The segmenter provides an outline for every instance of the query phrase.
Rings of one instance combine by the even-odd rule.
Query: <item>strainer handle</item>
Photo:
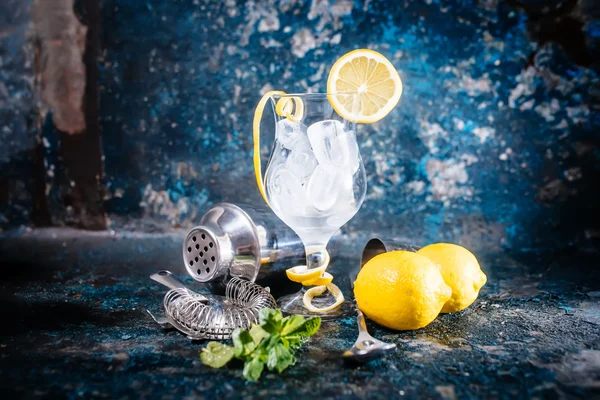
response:
[[[169,271],[165,270],[162,270],[154,274],[150,275],[150,279],[165,286],[170,289],[185,288],[189,289],[190,288],[177,278]]]
[[[209,299],[199,293],[197,293],[191,289],[185,284],[180,280],[173,275],[170,271],[162,270],[157,273],[150,275],[150,279],[165,286],[170,289],[175,289],[182,288],[186,289],[190,291],[202,302],[207,303]]]

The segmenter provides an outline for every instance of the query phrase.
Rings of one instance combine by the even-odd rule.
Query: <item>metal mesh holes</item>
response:
[[[218,263],[218,254],[216,242],[210,233],[203,229],[195,229],[189,232],[184,243],[183,250],[184,261],[187,269],[194,279],[205,282],[211,279],[217,271],[216,270]]]

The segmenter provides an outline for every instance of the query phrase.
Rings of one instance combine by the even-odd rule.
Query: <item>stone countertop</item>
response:
[[[368,326],[374,337],[398,344],[397,351],[381,359],[359,367],[344,364],[340,354],[355,341],[357,333],[354,318],[324,323],[320,331],[297,353],[297,363],[280,375],[266,372],[258,383],[245,383],[239,369],[214,370],[202,365],[197,355],[204,343],[192,342],[176,331],[162,331],[145,313],[146,308],[159,312],[164,289],[148,279],[148,275],[165,267],[181,275],[184,271],[179,258],[182,234],[89,233],[64,229],[52,229],[30,232],[9,232],[0,237],[0,256],[4,278],[0,282],[3,322],[0,332],[0,388],[6,397],[107,397],[214,398],[311,397],[317,394],[324,398],[425,398],[592,397],[600,394],[600,272],[593,272],[597,252],[580,250],[545,263],[544,257],[534,253],[516,257],[496,250],[477,253],[489,280],[476,303],[461,313],[440,316],[426,328],[407,332],[391,332],[369,321]],[[337,265],[359,265],[353,254],[347,258],[333,258]]]

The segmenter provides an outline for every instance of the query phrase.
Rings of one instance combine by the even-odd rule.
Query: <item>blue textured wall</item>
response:
[[[28,10],[29,1],[9,1],[0,3],[0,196],[0,226],[25,224],[29,222],[30,210],[32,206],[29,179],[31,175],[31,164],[30,153],[34,143],[34,134],[32,130],[34,100],[32,80],[33,48],[27,39],[30,19]]]
[[[575,21],[575,25],[553,26],[557,19],[547,10],[542,13],[540,2],[524,1],[525,7],[498,1],[300,1],[102,0],[101,56],[99,60],[101,124],[107,189],[106,204],[113,227],[192,226],[205,208],[216,201],[262,202],[253,181],[251,127],[252,112],[263,91],[273,88],[289,92],[324,91],[329,68],[338,57],[354,48],[369,47],[386,55],[398,69],[405,85],[403,97],[395,110],[379,123],[359,127],[359,143],[368,174],[367,200],[357,216],[343,229],[347,233],[385,231],[421,242],[449,240],[475,247],[496,246],[522,250],[578,244],[599,237],[600,217],[596,206],[598,202],[600,118],[598,113],[600,24],[592,2],[580,1],[577,7],[561,12]],[[550,40],[539,34],[545,30],[561,32]],[[555,2],[557,7],[571,2]]]

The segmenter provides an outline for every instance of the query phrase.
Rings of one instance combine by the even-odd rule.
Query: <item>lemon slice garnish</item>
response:
[[[335,284],[331,283],[327,285],[316,286],[307,290],[303,297],[303,304],[309,311],[319,313],[326,312],[331,310],[339,306],[344,302],[344,298],[343,294],[339,288]],[[326,307],[320,308],[316,307],[312,305],[312,299],[317,296],[322,295],[327,289],[335,298],[335,302],[331,305]]]
[[[302,283],[319,279],[325,271],[328,265],[324,265],[316,268],[308,269],[306,265],[299,265],[286,270],[286,274],[289,279],[294,282]]]
[[[346,119],[355,122],[368,124],[378,121],[387,115],[397,104],[402,94],[402,82],[397,71],[390,61],[381,54],[370,49],[359,49],[350,52],[338,59],[331,69],[328,77],[327,88],[328,93],[333,93],[329,97],[329,101],[336,112]],[[356,94],[358,98],[358,105],[354,101],[354,96],[336,96],[335,93],[346,94]]]
[[[330,276],[333,280],[333,276],[325,272],[329,264],[330,260],[329,254],[325,249],[324,254],[324,259],[322,263],[319,267],[308,269],[307,265],[301,265],[290,268],[286,270],[286,274],[289,279],[294,282],[302,283],[304,286],[321,285],[332,282],[326,282],[327,277]],[[324,278],[324,280],[320,279]],[[320,283],[313,283],[318,282]]]
[[[304,104],[301,98],[296,96],[291,97],[283,97],[279,99],[276,105],[276,114],[280,116],[284,116],[291,121],[295,122],[299,122],[302,118],[304,111]]]
[[[313,280],[305,281],[301,283],[305,286],[316,286],[327,285],[331,283],[333,279],[333,275],[327,272],[323,272],[323,274],[319,277]]]

